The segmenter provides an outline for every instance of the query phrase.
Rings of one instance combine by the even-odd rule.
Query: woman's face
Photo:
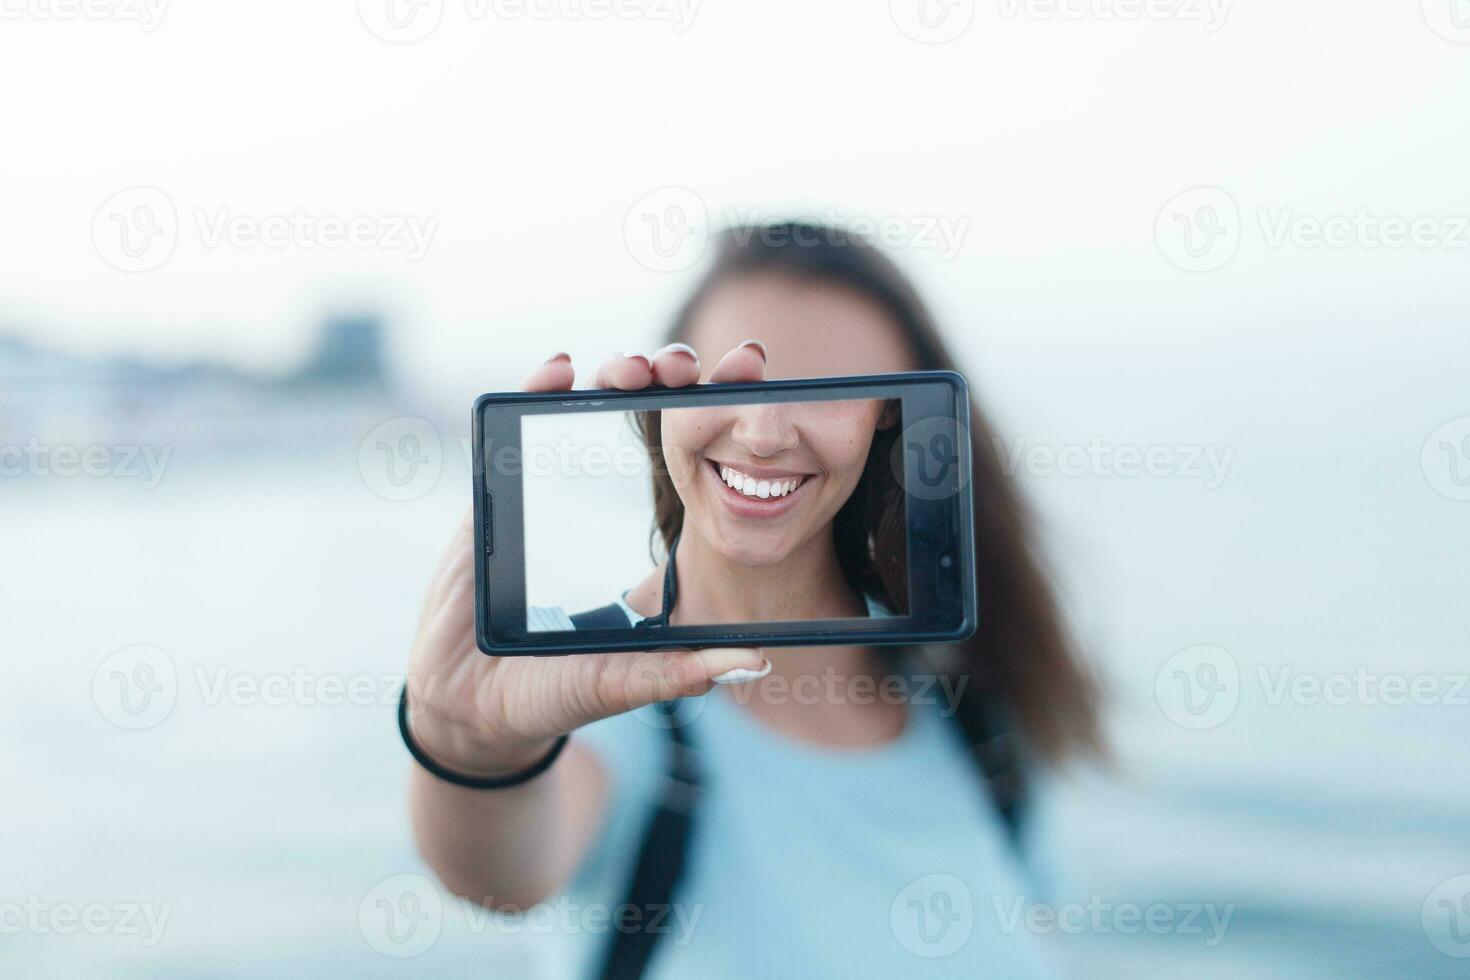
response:
[[[896,424],[896,413],[879,400],[846,400],[669,410],[662,414],[662,443],[670,475],[685,507],[686,517],[721,554],[743,566],[775,565],[827,528],[860,479],[876,429]],[[813,377],[911,370],[914,362],[898,327],[881,307],[843,287],[811,284],[779,275],[759,275],[729,282],[712,292],[695,315],[687,341],[698,351],[707,369],[747,338],[761,339],[769,351],[767,377]]]

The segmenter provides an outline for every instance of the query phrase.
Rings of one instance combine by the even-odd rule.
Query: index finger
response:
[[[522,390],[528,392],[538,392],[570,390],[574,382],[574,371],[569,354],[557,352],[540,367],[531,373],[522,383]]]
[[[758,340],[751,339],[743,342],[724,356],[711,372],[709,379],[711,383],[746,382],[765,380],[767,356],[765,345]]]

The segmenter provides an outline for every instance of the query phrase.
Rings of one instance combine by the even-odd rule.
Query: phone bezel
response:
[[[479,649],[490,655],[538,655],[723,646],[807,646],[842,642],[882,645],[959,641],[974,633],[976,617],[968,387],[962,375],[947,370],[890,374],[696,385],[680,388],[653,387],[634,391],[594,390],[490,393],[475,399],[472,417],[476,633]],[[909,445],[927,452],[917,433],[952,432],[956,463],[941,493],[906,493],[910,599],[906,616],[667,627],[635,631],[631,629],[534,632],[525,630],[525,578],[522,479],[519,469],[486,463],[507,448],[519,459],[522,416],[557,412],[630,411],[769,401],[843,400],[861,398],[903,398],[902,433],[906,488],[915,477]],[[938,564],[946,554],[952,560],[946,572]]]

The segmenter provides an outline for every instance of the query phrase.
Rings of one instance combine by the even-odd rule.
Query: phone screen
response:
[[[527,632],[574,630],[592,611],[603,628],[898,616],[908,612],[906,509],[891,450],[903,423],[901,398],[784,401],[655,410],[528,415],[521,418]],[[678,593],[667,602],[663,588],[670,548],[674,546]],[[827,586],[822,597],[813,594],[818,583]]]

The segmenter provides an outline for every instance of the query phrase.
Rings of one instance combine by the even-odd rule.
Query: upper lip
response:
[[[758,479],[802,479],[815,475],[810,472],[797,471],[741,462],[733,462],[710,457],[710,462],[719,467],[726,466],[743,474]]]

